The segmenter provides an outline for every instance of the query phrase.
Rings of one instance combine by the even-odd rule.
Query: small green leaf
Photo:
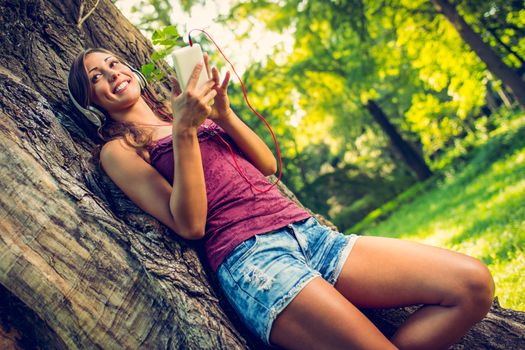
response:
[[[158,30],[155,30],[152,35],[152,40],[155,44],[155,40],[156,41],[160,38],[160,34]]]
[[[155,68],[155,67],[154,63],[150,63],[148,64],[142,65],[141,70],[142,73],[146,78],[149,82],[151,79],[151,75]]]
[[[174,37],[179,37],[178,31],[177,30],[174,26],[170,25],[171,26],[166,27],[164,31],[165,31],[166,35],[168,35]]]
[[[148,82],[155,80],[162,80],[166,74],[161,70],[157,68],[154,63],[165,58],[173,49],[177,45],[180,38],[177,29],[171,25],[159,30],[155,30],[152,35],[151,39],[153,44],[156,45],[162,46],[162,48],[152,53],[150,57],[152,62],[142,66],[142,71]]]
[[[158,51],[156,51],[151,55],[151,59],[155,62],[163,58],[164,57],[162,53]]]

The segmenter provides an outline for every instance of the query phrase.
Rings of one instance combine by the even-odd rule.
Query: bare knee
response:
[[[493,301],[495,289],[494,281],[490,272],[486,266],[481,261],[472,258],[467,261],[460,267],[460,271],[457,277],[459,278],[458,287],[456,294],[457,305],[464,307],[476,321],[483,319],[490,309]]]

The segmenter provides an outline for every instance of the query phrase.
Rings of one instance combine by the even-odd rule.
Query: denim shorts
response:
[[[282,228],[253,236],[236,247],[221,264],[217,271],[218,281],[227,299],[249,330],[270,347],[275,347],[270,341],[270,333],[273,322],[279,314],[313,278],[320,276],[334,285],[351,250],[358,236],[354,234],[345,235],[320,224],[314,216],[288,225]]]

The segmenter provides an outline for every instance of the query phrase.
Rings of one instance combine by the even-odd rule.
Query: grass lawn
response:
[[[496,285],[496,295],[503,307],[525,311],[525,122],[521,119],[493,133],[488,141],[474,150],[467,164],[461,170],[429,180],[426,186],[419,185],[372,213],[367,218],[345,232],[407,239],[447,248],[479,258],[488,266],[494,277]],[[376,218],[387,217],[381,221]]]

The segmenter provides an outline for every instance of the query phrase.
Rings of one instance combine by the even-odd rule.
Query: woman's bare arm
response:
[[[251,163],[261,171],[266,176],[274,174],[277,169],[276,158],[268,147],[250,127],[248,126],[230,109],[228,115],[216,120],[217,124],[222,127],[235,142]]]
[[[172,92],[171,99],[173,114],[173,133],[174,175],[173,190],[169,202],[170,210],[176,222],[185,229],[189,236],[200,238],[204,237],[207,215],[207,202],[206,189],[200,148],[197,136],[197,128],[204,122],[211,111],[209,103],[215,96],[217,92],[213,89],[214,81],[210,80],[201,87],[196,87],[200,72],[204,67],[198,64],[194,69],[185,91],[181,92],[176,79],[172,76]]]
[[[175,220],[179,225],[183,226],[188,234],[192,237],[202,238],[205,233],[205,229],[207,213],[207,200],[204,174],[199,144],[196,129],[178,129],[174,128],[173,134],[174,162],[174,178],[173,189],[169,203],[170,209]]]
[[[178,196],[175,192],[186,193],[193,192],[196,187],[188,189],[184,186],[186,178],[190,177],[194,174],[179,174],[179,181],[174,180],[174,186],[179,189],[176,192],[166,179],[153,167],[138,155],[134,149],[124,144],[122,140],[111,140],[102,147],[100,158],[103,169],[118,187],[138,206],[143,210],[156,218],[183,238],[193,240],[202,238],[203,234],[201,219],[193,221],[186,220],[182,218],[181,212],[174,213],[170,203],[180,201],[177,208],[189,208],[196,198],[192,196]],[[180,147],[180,151],[191,153],[182,143]],[[202,213],[203,205],[198,205],[196,212]],[[188,171],[195,171],[194,167],[188,166]],[[204,196],[204,209],[206,205],[206,200]],[[201,193],[197,189],[196,193]]]

